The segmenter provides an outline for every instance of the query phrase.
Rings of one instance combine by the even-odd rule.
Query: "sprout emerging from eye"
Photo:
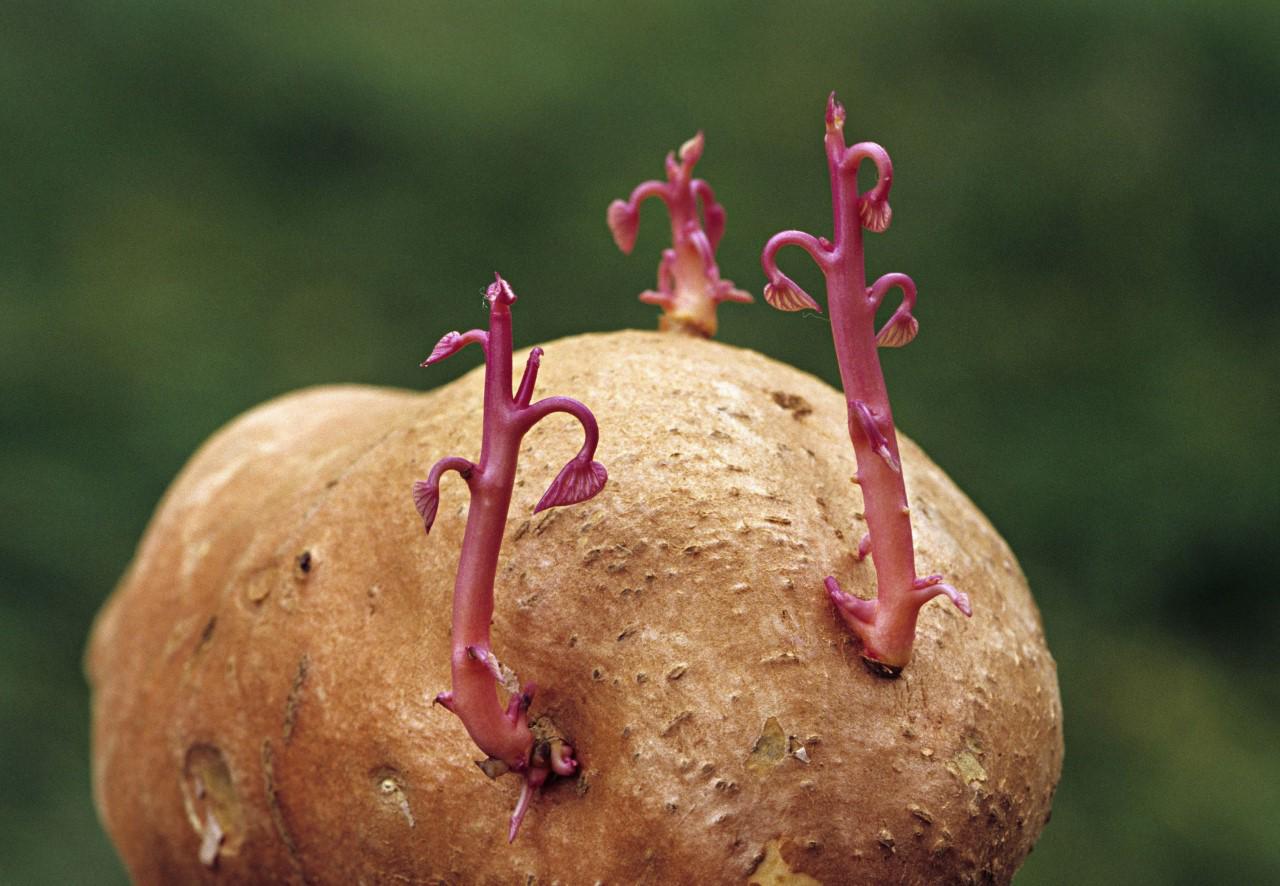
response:
[[[665,310],[659,327],[712,338],[717,330],[716,307],[723,301],[752,302],[751,296],[721,277],[714,257],[725,228],[725,213],[706,180],[692,178],[693,169],[703,153],[704,137],[700,131],[675,153],[668,154],[665,162],[667,182],[649,180],[637,186],[626,201],[616,200],[608,206],[607,221],[619,250],[628,255],[633,251],[638,230],[640,205],[649,197],[659,197],[667,207],[671,219],[672,247],[664,251],[659,265],[657,289],[643,292],[640,297],[644,302],[661,306]]]
[[[604,466],[594,460],[599,434],[594,416],[581,402],[560,396],[531,402],[543,351],[532,349],[517,391],[513,394],[511,306],[517,297],[506,281],[498,275],[485,293],[490,307],[489,331],[449,332],[439,342],[423,365],[434,364],[470,344],[479,344],[485,353],[483,432],[480,459],[475,463],[457,456],[443,458],[432,467],[426,479],[415,482],[412,497],[429,534],[438,510],[441,477],[453,470],[467,483],[471,500],[455,585],[452,627],[452,689],[437,696],[435,701],[458,716],[478,748],[488,756],[478,765],[491,778],[512,771],[524,779],[521,794],[510,823],[509,840],[514,840],[533,795],[551,774],[570,777],[577,769],[572,748],[557,737],[538,736],[527,715],[535,692],[532,683],[521,686],[513,673],[501,665],[491,649],[490,631],[494,602],[494,579],[513,489],[521,439],[536,423],[554,412],[568,413],[580,421],[586,438],[579,452],[563,467],[534,510],[578,503],[594,497],[604,486],[608,477]],[[498,700],[498,683],[510,693],[505,710]]]
[[[863,641],[863,656],[877,673],[894,676],[910,661],[919,609],[934,596],[945,595],[966,616],[972,615],[969,598],[936,575],[917,578],[908,504],[893,420],[877,349],[903,347],[914,339],[920,326],[912,313],[916,303],[916,285],[906,274],[888,273],[866,286],[863,231],[884,232],[893,218],[888,199],[893,176],[890,158],[881,146],[867,141],[846,147],[844,135],[845,110],[832,92],[827,105],[825,145],[834,201],[834,227],[832,241],[794,230],[780,232],[770,239],[762,252],[762,265],[768,279],[764,299],[781,311],[820,310],[818,303],[777,267],[776,255],[783,246],[799,246],[818,264],[826,279],[833,337],[848,409],[848,426],[858,465],[857,479],[863,494],[868,533],[859,543],[857,560],[873,557],[878,595],[864,600],[843,591],[834,576],[825,580],[827,593],[848,627]],[[900,289],[903,301],[882,328],[875,330],[875,313],[890,290]],[[858,193],[857,172],[863,160],[874,164],[878,179],[869,191]]]

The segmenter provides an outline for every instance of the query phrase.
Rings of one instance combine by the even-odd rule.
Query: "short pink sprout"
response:
[[[848,427],[858,464],[857,481],[862,491],[868,531],[859,543],[856,560],[872,557],[876,573],[877,595],[866,600],[844,592],[833,576],[824,580],[828,596],[847,625],[863,642],[863,656],[878,674],[895,675],[910,661],[919,609],[934,596],[946,596],[966,617],[972,614],[969,598],[936,575],[917,578],[910,518],[896,435],[878,352],[881,347],[903,347],[914,339],[920,326],[913,314],[917,293],[915,283],[905,275],[891,272],[866,286],[863,229],[882,233],[893,219],[888,199],[894,170],[884,148],[868,141],[846,147],[843,131],[846,112],[832,92],[827,104],[825,145],[833,193],[834,225],[832,240],[793,230],[779,232],[765,245],[761,260],[768,282],[763,293],[769,304],[783,311],[820,310],[818,303],[777,267],[776,255],[784,246],[797,246],[809,254],[826,277],[832,332],[848,409]],[[875,315],[886,295],[895,288],[902,292],[902,302],[881,329],[875,330]],[[857,173],[863,161],[871,161],[878,174],[873,188],[858,192]]]
[[[520,444],[525,434],[541,419],[560,411],[580,421],[586,437],[580,451],[563,467],[538,504],[536,510],[582,502],[599,493],[607,481],[606,469],[593,459],[599,435],[593,414],[581,402],[560,396],[531,402],[543,350],[531,350],[519,387],[513,395],[511,306],[517,297],[507,282],[498,275],[485,293],[490,306],[489,329],[445,334],[423,365],[436,363],[469,344],[479,344],[486,354],[482,444],[478,463],[457,456],[447,457],[434,464],[426,479],[413,483],[413,500],[429,534],[438,511],[440,478],[453,470],[467,483],[471,498],[454,590],[452,628],[452,690],[438,694],[434,701],[457,715],[475,743],[488,757],[478,765],[490,778],[512,771],[523,779],[521,792],[508,835],[513,841],[533,796],[551,774],[568,777],[577,770],[572,748],[559,739],[538,737],[528,715],[535,689],[532,683],[521,686],[514,673],[502,666],[491,650],[490,632],[494,603],[494,581],[514,483]],[[509,694],[505,708],[498,699],[499,684]]]
[[[573,775],[577,770],[579,764],[574,755],[573,748],[567,744],[557,741],[552,741],[550,751],[550,761],[552,771],[561,776],[568,777]]]
[[[638,230],[640,205],[649,197],[658,197],[667,207],[671,219],[672,247],[664,251],[659,265],[657,289],[645,291],[639,298],[644,302],[661,306],[665,310],[659,327],[707,337],[713,337],[717,329],[716,306],[724,301],[751,302],[753,297],[721,278],[715,256],[725,225],[725,213],[706,181],[692,178],[693,169],[703,153],[704,137],[700,131],[675,153],[668,154],[665,163],[667,182],[649,180],[637,186],[626,201],[616,199],[607,209],[607,222],[619,249],[627,255],[633,251]]]

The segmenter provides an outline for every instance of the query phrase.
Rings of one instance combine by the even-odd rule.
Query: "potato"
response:
[[[86,660],[93,688],[94,793],[104,824],[137,882],[772,884],[1009,881],[1046,822],[1063,755],[1059,690],[1037,610],[1011,551],[980,512],[910,440],[900,439],[920,572],[945,572],[974,602],[970,621],[940,600],[922,610],[912,662],[896,681],[872,675],[822,589],[828,572],[854,593],[871,594],[874,568],[852,556],[863,528],[842,396],[817,379],[752,352],[674,334],[628,332],[572,337],[547,344],[539,390],[582,399],[598,417],[609,485],[590,502],[531,515],[537,498],[581,441],[581,428],[565,415],[543,422],[526,437],[499,569],[492,643],[503,662],[540,687],[533,711],[571,741],[583,766],[578,777],[547,785],[511,846],[506,823],[521,782],[484,777],[461,721],[431,701],[449,682],[449,605],[468,499],[462,482],[446,480],[433,533],[425,537],[409,489],[437,457],[479,452],[482,371],[424,395],[354,386],[298,391],[253,410],[215,435],[188,464],[162,501],[128,571],[96,622]]]

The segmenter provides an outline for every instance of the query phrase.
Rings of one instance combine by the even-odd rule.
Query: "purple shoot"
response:
[[[640,204],[649,197],[658,197],[666,204],[670,217],[672,233],[672,248],[664,250],[658,269],[658,288],[640,294],[641,301],[660,306],[665,310],[659,328],[712,338],[717,330],[716,306],[723,301],[752,302],[752,297],[721,277],[714,257],[725,227],[725,213],[705,180],[692,178],[693,169],[703,153],[704,138],[701,131],[680,147],[678,154],[669,153],[665,161],[667,182],[649,180],[637,186],[626,201],[614,200],[608,208],[607,221],[618,248],[628,256],[634,248],[638,228]]]
[[[820,309],[815,301],[777,267],[776,254],[785,246],[799,246],[816,262],[826,279],[833,337],[848,409],[848,428],[856,456],[868,533],[859,544],[857,559],[872,555],[878,591],[873,599],[861,599],[842,590],[834,577],[825,579],[827,593],[847,625],[863,641],[863,657],[877,673],[895,677],[910,659],[919,609],[934,596],[946,595],[965,616],[972,615],[969,598],[936,575],[921,578],[916,575],[911,525],[896,435],[878,352],[879,347],[901,347],[912,341],[919,328],[912,311],[916,301],[916,286],[907,275],[889,273],[866,286],[862,228],[881,233],[892,219],[888,199],[893,170],[887,151],[870,141],[846,147],[843,131],[845,111],[832,92],[827,106],[825,143],[834,205],[833,241],[790,229],[774,235],[765,246],[760,260],[769,281],[763,294],[770,305],[782,310]],[[902,303],[878,332],[875,328],[875,315],[885,295],[894,287],[902,291]],[[878,179],[869,191],[858,193],[857,172],[864,159],[874,163]]]
[[[437,696],[436,701],[458,716],[479,749],[489,757],[477,765],[491,778],[512,771],[524,779],[521,794],[510,824],[509,840],[514,840],[531,798],[551,774],[571,776],[578,766],[572,748],[558,738],[541,736],[536,723],[532,728],[527,714],[535,691],[532,683],[521,686],[514,673],[502,666],[490,648],[490,627],[494,605],[494,580],[515,479],[519,447],[525,434],[540,420],[555,412],[565,412],[581,421],[586,438],[579,452],[564,466],[538,503],[534,511],[586,501],[602,490],[608,476],[603,465],[593,460],[598,440],[597,420],[582,402],[560,396],[531,402],[543,349],[531,350],[519,387],[513,397],[511,306],[517,298],[507,282],[497,275],[485,294],[490,306],[489,329],[445,334],[422,365],[435,364],[473,342],[485,350],[485,383],[481,453],[478,464],[457,456],[443,458],[432,467],[426,480],[415,481],[412,496],[429,534],[439,504],[439,482],[444,473],[455,470],[468,486],[471,500],[455,584],[452,624],[452,689]],[[497,689],[499,682],[510,695],[505,708],[500,704]]]

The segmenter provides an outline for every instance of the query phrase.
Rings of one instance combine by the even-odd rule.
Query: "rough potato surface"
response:
[[[425,395],[358,387],[323,387],[283,396],[240,417],[202,446],[163,499],[128,571],[96,622],[86,660],[93,688],[94,793],[103,820],[136,882],[704,884],[1008,882],[1048,818],[1063,755],[1058,682],[1035,605],[1012,552],[980,512],[912,442],[900,437],[920,574],[941,572],[973,598],[971,621],[939,599],[922,610],[913,661],[897,681],[872,676],[821,589],[830,571],[854,594],[874,589],[872,564],[853,559],[864,525],[842,395],[815,378],[752,352],[673,334],[627,332],[566,338],[547,345],[538,391],[580,398],[597,414],[609,484],[593,501],[532,516],[533,504],[580,442],[580,427],[567,416],[544,421],[526,438],[498,575],[493,643],[500,659],[540,687],[532,714],[550,717],[578,751],[583,773],[543,791],[513,846],[504,838],[519,781],[484,777],[460,721],[430,701],[449,684],[449,607],[468,499],[461,481],[446,480],[433,533],[425,537],[409,489],[441,455],[478,455],[482,380],[479,370]]]

